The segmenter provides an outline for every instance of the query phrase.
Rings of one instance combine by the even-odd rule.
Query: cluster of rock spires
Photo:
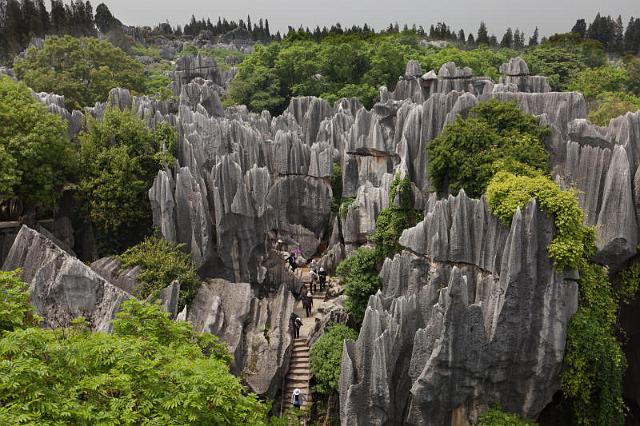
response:
[[[282,116],[249,113],[245,107],[223,108],[219,100],[224,79],[203,57],[184,58],[174,74],[172,87],[179,101],[160,101],[147,97],[133,97],[124,89],[112,89],[109,101],[84,111],[100,119],[107,106],[132,109],[150,128],[165,120],[179,129],[177,164],[159,172],[149,193],[155,224],[167,240],[186,244],[203,278],[210,279],[181,317],[189,319],[197,330],[220,334],[236,358],[234,368],[258,394],[272,397],[278,392],[292,346],[285,324],[302,281],[287,271],[275,246],[300,247],[305,258],[323,253],[320,263],[331,271],[354,249],[367,243],[379,212],[388,205],[388,190],[396,174],[411,179],[415,208],[425,212],[425,220],[404,233],[400,241],[404,251],[385,262],[380,275],[383,291],[371,298],[358,341],[345,343],[340,384],[340,410],[343,424],[468,424],[492,403],[534,419],[558,391],[568,321],[577,308],[577,276],[554,272],[545,250],[554,233],[552,223],[533,201],[515,215],[511,227],[504,227],[491,215],[484,200],[470,200],[463,192],[440,201],[431,195],[426,147],[452,120],[465,115],[476,104],[491,99],[515,102],[522,111],[535,115],[552,130],[545,143],[550,153],[554,178],[566,187],[577,187],[588,225],[597,225],[598,251],[594,259],[615,271],[636,254],[640,205],[640,112],[619,117],[603,128],[586,122],[586,103],[581,93],[552,93],[545,77],[531,76],[526,63],[518,57],[501,66],[501,82],[473,75],[473,70],[446,63],[437,71],[423,72],[418,62],[412,60],[393,91],[381,87],[380,102],[368,111],[353,99],[342,99],[334,105],[315,97],[294,98]],[[106,329],[119,303],[133,292],[135,270],[121,274],[109,258],[93,265],[100,275],[43,241],[43,255],[27,255],[25,247],[42,238],[23,228],[4,267],[19,268],[35,290],[34,303],[51,324],[63,323],[84,308],[97,329]],[[70,122],[70,135],[80,131],[83,113],[66,111],[60,96],[41,94],[38,98]],[[330,209],[333,198],[353,199],[343,216]],[[65,260],[55,269],[38,264],[52,255]],[[335,176],[342,176],[342,194],[333,194]],[[80,277],[92,283],[78,294]],[[627,378],[633,390],[640,381],[637,376]],[[640,395],[631,393],[627,396],[640,405]],[[65,267],[76,271],[68,281]]]

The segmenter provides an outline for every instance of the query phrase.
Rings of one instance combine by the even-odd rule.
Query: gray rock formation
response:
[[[141,288],[140,283],[136,280],[140,271],[140,267],[138,266],[131,268],[123,268],[121,262],[117,259],[113,257],[105,257],[93,262],[90,266],[93,270],[109,282],[117,287],[130,294],[136,295]]]
[[[441,425],[474,420],[493,402],[501,403],[502,409],[534,418],[551,400],[554,392],[558,390],[568,321],[577,308],[577,284],[554,271],[544,249],[553,237],[552,221],[538,210],[535,201],[530,202],[523,212],[517,211],[510,228],[504,227],[490,214],[484,200],[470,200],[462,191],[459,196],[433,203],[423,222],[403,233],[401,244],[408,250],[386,261],[381,274],[384,292],[370,298],[358,341],[345,343],[340,382],[341,420],[344,425],[389,424]]]
[[[30,300],[47,327],[69,326],[72,320],[83,315],[95,331],[108,331],[111,327],[111,321],[123,301],[131,297],[128,293],[108,282],[89,267],[57,246],[40,234],[23,225],[4,263],[3,270],[21,269],[20,276],[28,285],[31,293]]]
[[[195,331],[210,332],[219,336],[227,345],[234,358],[232,370],[235,374],[240,375],[253,391],[262,396],[273,399],[281,387],[291,350],[292,338],[288,328],[289,315],[293,312],[295,300],[284,284],[277,293],[268,297],[258,298],[248,283],[232,283],[222,280],[211,280],[202,286],[188,311],[188,320],[193,323]]]

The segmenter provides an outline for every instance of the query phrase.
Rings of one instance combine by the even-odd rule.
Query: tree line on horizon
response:
[[[347,27],[338,23],[329,27],[317,26],[312,30],[307,27],[289,27],[283,36],[280,32],[272,33],[267,19],[252,23],[251,16],[235,21],[220,17],[215,24],[208,18],[197,19],[193,14],[190,20],[183,28],[179,25],[173,26],[167,21],[147,28],[145,34],[192,38],[205,33],[213,39],[234,30],[242,30],[245,37],[257,42],[267,43],[285,38],[292,40],[312,40],[319,42],[328,37],[338,35],[355,35],[366,36],[370,34],[392,33],[411,33],[434,40],[442,40],[455,43],[470,48],[481,45],[519,50],[537,45],[545,41],[545,37],[540,38],[537,26],[530,38],[518,29],[507,28],[501,39],[489,32],[485,23],[481,22],[476,33],[467,33],[462,29],[456,31],[444,22],[439,22],[426,29],[422,25],[402,26],[394,22],[379,32],[367,24]],[[70,0],[67,4],[62,0],[50,0],[48,8],[43,0],[0,0],[0,62],[8,62],[27,47],[33,38],[42,38],[48,35],[97,36],[99,31],[103,34],[123,25],[102,2],[94,9],[90,1]],[[611,54],[640,54],[640,18],[631,17],[625,28],[621,15],[615,19],[610,16],[603,16],[598,13],[590,24],[583,18],[577,20],[571,31],[586,40],[595,40],[601,43],[605,51]]]

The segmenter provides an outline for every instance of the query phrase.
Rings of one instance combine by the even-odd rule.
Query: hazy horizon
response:
[[[117,18],[129,25],[154,25],[168,20],[172,25],[185,25],[193,14],[198,18],[210,18],[214,23],[218,16],[232,20],[245,19],[249,13],[255,23],[261,18],[269,20],[271,30],[285,32],[288,26],[313,28],[317,25],[328,26],[340,22],[343,26],[362,25],[366,23],[378,30],[386,28],[391,22],[417,26],[422,25],[427,31],[431,24],[443,21],[456,30],[463,29],[465,33],[476,32],[480,21],[485,21],[490,32],[500,37],[508,27],[519,28],[529,36],[537,25],[541,36],[570,30],[577,18],[585,18],[589,23],[599,11],[602,15],[622,16],[625,26],[631,16],[640,17],[640,0],[612,0],[605,3],[593,0],[583,0],[577,9],[575,0],[540,0],[536,2],[519,0],[486,0],[482,2],[463,0],[451,0],[447,2],[425,2],[421,8],[418,2],[405,0],[396,0],[392,7],[375,0],[348,1],[328,0],[321,2],[306,0],[280,0],[268,2],[259,2],[249,0],[219,1],[209,2],[202,0],[185,0],[178,2],[166,0],[154,0],[152,8],[146,3],[123,0],[102,0]],[[94,2],[94,8],[101,2]]]

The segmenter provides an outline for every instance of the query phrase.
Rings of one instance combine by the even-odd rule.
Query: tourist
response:
[[[310,291],[304,297],[303,295],[302,302],[303,306],[305,309],[307,318],[311,316],[311,314],[313,303],[313,297]]]
[[[316,289],[316,284],[319,278],[318,275],[317,270],[312,270],[314,269],[310,270],[310,289],[312,294],[316,292],[317,288]]]
[[[306,398],[302,392],[301,393],[300,389],[296,388],[293,392],[292,397],[292,401],[291,401],[294,408],[300,409],[303,402]]]
[[[297,267],[296,258],[296,257],[295,253],[292,251],[286,260],[291,268],[291,269],[294,274]]]
[[[321,266],[319,273],[318,272],[319,280],[320,292],[324,291],[326,283],[327,278],[327,274],[324,268],[322,267]]]
[[[300,317],[296,315],[295,324],[295,338],[299,338],[300,336],[300,329],[303,324],[303,323]]]
[[[292,312],[290,316],[289,325],[292,336],[294,339],[296,338],[298,333],[297,328],[297,324],[296,319],[298,319],[297,313],[293,312]]]

